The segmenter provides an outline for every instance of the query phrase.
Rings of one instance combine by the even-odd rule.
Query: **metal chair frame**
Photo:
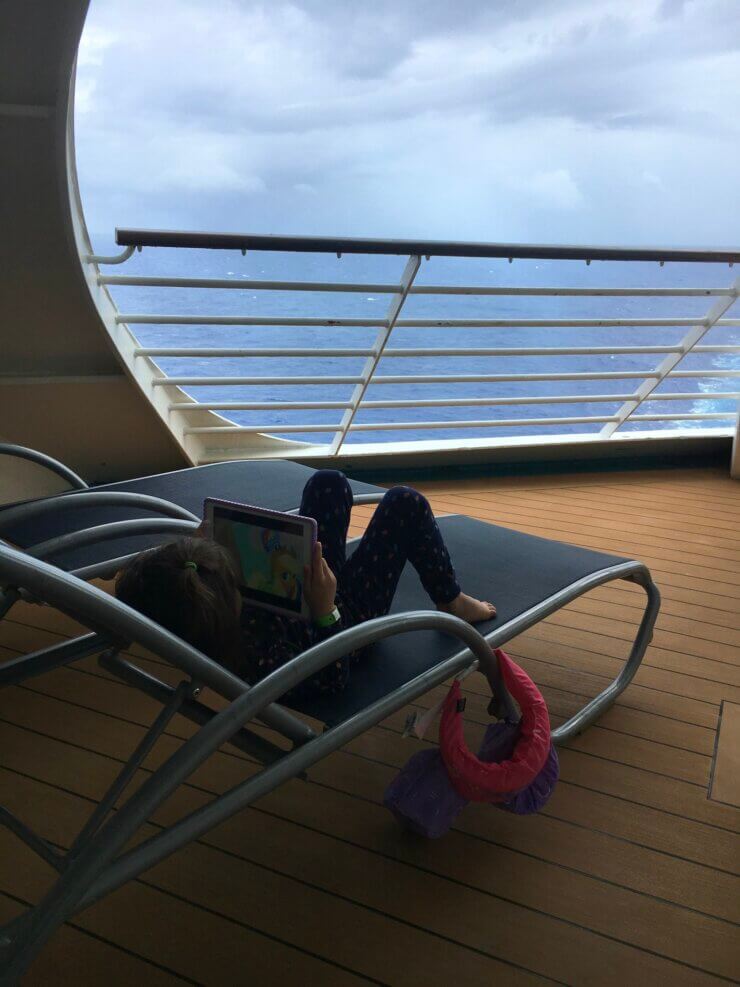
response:
[[[164,517],[108,523],[54,538],[22,551],[0,543],[0,620],[19,598],[48,604],[74,617],[91,630],[87,634],[9,661],[0,666],[0,685],[12,685],[95,654],[103,668],[160,702],[163,707],[69,849],[63,854],[5,809],[0,809],[0,820],[60,874],[40,903],[0,929],[0,984],[16,984],[50,936],[65,921],[293,777],[302,777],[316,762],[451,677],[491,661],[491,648],[500,646],[596,586],[619,579],[635,582],[646,591],[646,604],[627,662],[612,683],[553,733],[554,743],[563,743],[595,721],[633,679],[651,639],[661,600],[647,568],[639,562],[622,562],[585,576],[484,636],[463,620],[434,610],[385,615],[337,633],[251,686],[171,633],[85,580],[115,573],[125,556],[66,573],[46,560],[60,551],[136,534],[189,532],[200,520],[177,505],[136,494],[78,489],[64,495],[65,504],[95,500],[98,506],[139,506],[162,513]],[[344,655],[390,636],[419,630],[437,630],[457,639],[460,647],[455,653],[343,721],[320,733],[278,702],[283,695]],[[124,848],[162,803],[218,749],[228,742],[262,765],[257,773],[125,853]],[[111,814],[139,766],[178,712],[198,724],[200,728]],[[132,642],[143,646],[181,672],[183,679],[174,688],[120,655]],[[8,508],[2,517],[30,519],[54,507],[52,497]],[[225,709],[215,712],[196,698],[205,686],[229,701]],[[497,715],[511,714],[514,705],[500,680],[493,699]],[[291,743],[288,751],[249,727],[256,719]],[[381,499],[382,493],[355,496],[355,503],[374,503]]]

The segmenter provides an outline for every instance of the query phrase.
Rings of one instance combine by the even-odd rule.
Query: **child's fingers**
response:
[[[322,547],[321,543],[317,541],[313,546],[312,557],[312,565],[316,570],[320,571],[322,560],[323,562]]]

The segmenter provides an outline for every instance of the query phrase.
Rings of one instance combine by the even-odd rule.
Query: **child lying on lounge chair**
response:
[[[220,545],[206,538],[186,537],[134,558],[119,572],[115,595],[211,657],[224,663],[248,682],[255,683],[308,648],[339,630],[388,613],[406,560],[414,566],[434,606],[471,623],[493,619],[496,607],[462,593],[447,549],[426,497],[409,487],[396,486],[386,493],[354,553],[346,560],[346,541],[353,495],[346,477],[341,472],[325,470],[315,473],[304,488],[299,514],[315,518],[319,529],[312,562],[304,574],[304,591],[313,619],[313,624],[248,605],[241,598],[231,556]],[[340,692],[350,678],[352,663],[362,656],[354,653],[325,668],[300,688]]]

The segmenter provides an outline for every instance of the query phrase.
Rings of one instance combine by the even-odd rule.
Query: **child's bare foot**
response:
[[[453,615],[470,623],[474,623],[493,619],[496,615],[496,608],[492,603],[478,600],[464,593],[460,594],[448,604],[439,606],[439,610]]]

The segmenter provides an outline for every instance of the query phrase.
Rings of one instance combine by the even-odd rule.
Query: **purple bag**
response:
[[[550,750],[545,765],[532,783],[522,790],[510,797],[506,801],[493,803],[496,807],[513,813],[522,815],[536,813],[544,806],[551,796],[559,776],[559,762],[555,747],[551,744]]]
[[[517,792],[508,794],[505,800],[492,802],[495,807],[520,815],[536,813],[546,804],[552,793],[559,776],[559,763],[555,747],[551,744],[547,759],[541,771],[529,785]],[[481,761],[500,762],[511,757],[517,742],[519,731],[519,724],[508,721],[500,721],[488,726],[478,755]]]
[[[480,760],[488,762],[502,762],[511,758],[519,738],[520,730],[520,725],[518,721],[502,720],[489,724],[485,732],[478,755]]]
[[[438,748],[419,751],[414,754],[389,785],[384,795],[384,804],[404,827],[426,838],[438,838],[446,834],[467,802],[453,787]],[[544,767],[530,785],[516,793],[510,793],[505,801],[490,803],[498,808],[518,814],[536,813],[545,804],[551,795],[558,777],[558,761],[555,749],[552,745]],[[502,721],[488,725],[479,753],[479,758],[484,761],[500,762],[510,758],[518,740],[520,727],[518,722]]]
[[[384,804],[404,827],[428,838],[439,838],[449,830],[457,816],[468,802],[453,789],[439,750],[435,748],[420,751],[414,754],[389,785],[384,795]]]

